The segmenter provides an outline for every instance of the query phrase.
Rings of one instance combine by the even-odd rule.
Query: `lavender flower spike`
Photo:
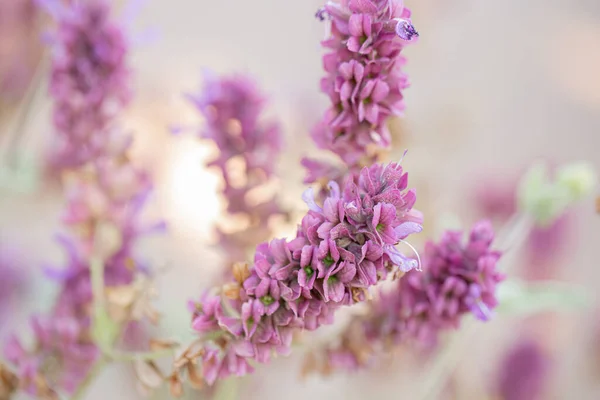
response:
[[[43,399],[59,399],[57,393],[73,394],[79,389],[102,352],[95,341],[93,297],[90,266],[91,259],[100,258],[104,276],[104,288],[111,311],[111,322],[121,329],[126,323],[145,317],[133,309],[135,299],[135,278],[147,272],[134,251],[141,236],[162,230],[165,223],[146,224],[141,221],[140,214],[152,188],[149,175],[132,164],[127,153],[132,136],[111,126],[113,115],[130,95],[124,86],[127,71],[123,63],[125,47],[123,33],[109,18],[109,7],[105,1],[93,0],[67,6],[57,2],[49,2],[58,6],[55,11],[59,20],[52,74],[51,91],[55,104],[55,125],[66,145],[65,163],[74,168],[72,179],[66,183],[67,205],[62,221],[70,234],[57,236],[68,255],[64,266],[46,270],[60,285],[57,299],[46,316],[32,319],[33,345],[27,349],[16,335],[5,345],[4,354],[16,369],[19,389]],[[129,291],[133,299],[117,304],[109,298],[118,290]],[[107,151],[108,134],[120,144]]]
[[[363,316],[356,317],[343,334],[340,344],[323,349],[320,354],[314,354],[308,369],[354,369],[368,365],[374,361],[374,349],[399,344],[408,340],[414,340],[428,347],[436,343],[438,335],[445,330],[457,328],[465,315],[472,314],[483,320],[489,319],[497,303],[496,286],[503,278],[496,268],[500,253],[491,249],[493,233],[490,223],[483,221],[473,227],[467,242],[463,243],[461,232],[447,231],[439,243],[426,243],[423,262],[423,272],[409,271],[398,283],[397,290],[382,294],[378,300],[370,303],[372,309]]]
[[[117,115],[129,102],[131,95],[129,80],[130,72],[126,62],[127,43],[122,28],[111,19],[109,4],[104,0],[94,0],[74,3],[68,7],[56,0],[47,0],[42,3],[56,18],[57,26],[53,39],[53,49],[50,84],[50,93],[54,100],[53,120],[58,144],[52,155],[53,166],[59,168],[73,168],[115,152],[119,153],[128,142],[112,129]]]
[[[350,169],[356,168],[364,157],[368,157],[389,146],[391,138],[387,126],[390,117],[400,115],[404,109],[403,92],[408,86],[408,80],[402,69],[405,60],[401,53],[405,46],[419,36],[410,20],[411,12],[398,0],[345,0],[338,2],[328,1],[317,16],[323,19],[326,14],[331,20],[331,34],[322,44],[329,52],[323,56],[323,65],[327,75],[321,80],[321,90],[329,97],[331,105],[322,119],[312,132],[312,136],[318,146],[337,154]]]
[[[415,221],[413,207],[415,199],[414,191],[407,190],[407,176],[400,165],[392,163],[364,168],[358,177],[349,177],[341,191],[334,182],[322,206],[310,209],[300,223],[296,236],[293,240],[276,239],[257,248],[253,266],[242,272],[234,272],[235,280],[228,284],[220,297],[206,297],[195,305],[192,326],[204,335],[222,333],[214,346],[209,344],[202,356],[204,379],[208,384],[231,375],[243,375],[250,371],[249,361],[268,362],[272,353],[289,354],[293,329],[314,330],[333,321],[334,312],[342,306],[364,301],[367,297],[367,291],[391,273],[396,276],[402,266],[396,264],[385,247],[397,245],[402,239],[397,232],[411,232],[419,229],[403,230],[396,229],[409,220],[419,224],[421,220]],[[234,294],[232,287],[238,287]]]
[[[269,218],[279,215],[286,215],[276,196],[272,195],[258,204],[251,201],[251,194],[270,182],[275,177],[274,162],[282,147],[282,134],[279,125],[272,121],[265,121],[261,118],[266,104],[265,98],[259,91],[255,83],[250,77],[242,75],[220,77],[208,71],[204,74],[204,86],[200,93],[187,96],[207,122],[199,132],[201,138],[213,141],[219,149],[219,155],[207,165],[211,167],[216,167],[222,175],[224,182],[223,194],[227,201],[227,214],[246,216],[251,225],[246,229],[232,233],[218,229],[220,243],[231,264],[245,259],[246,251],[253,248],[259,243],[271,236],[268,224]]]

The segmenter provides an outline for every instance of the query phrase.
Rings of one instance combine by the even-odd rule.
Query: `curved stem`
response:
[[[70,400],[81,400],[94,380],[95,380],[104,368],[108,363],[108,361],[105,356],[101,356],[96,362],[85,378],[72,396]]]

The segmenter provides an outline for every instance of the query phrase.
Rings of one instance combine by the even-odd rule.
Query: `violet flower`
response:
[[[67,6],[56,0],[46,0],[41,3],[56,17],[57,27],[54,34],[50,86],[50,93],[54,101],[53,119],[58,145],[52,157],[53,165],[60,168],[73,168],[122,150],[127,141],[123,142],[119,133],[113,131],[113,124],[118,114],[129,102],[131,95],[129,80],[130,74],[126,61],[127,43],[122,28],[111,18],[109,4],[104,0],[77,2]]]
[[[22,386],[31,393],[48,389],[59,389],[70,393],[77,388],[91,367],[99,352],[91,338],[90,332],[92,320],[91,309],[93,298],[90,276],[89,262],[92,250],[97,252],[100,243],[104,260],[104,278],[106,290],[132,284],[136,274],[146,273],[142,263],[135,253],[135,245],[144,235],[164,230],[164,222],[148,225],[143,223],[139,215],[146,201],[149,188],[146,184],[147,175],[141,174],[144,183],[137,183],[142,193],[134,193],[126,201],[121,195],[114,197],[105,185],[110,182],[99,183],[101,179],[78,186],[68,205],[65,222],[73,231],[74,235],[56,237],[67,253],[66,265],[59,267],[46,266],[46,274],[60,284],[60,289],[52,311],[45,319],[50,330],[54,329],[53,324],[65,322],[78,332],[67,347],[58,344],[67,342],[55,334],[48,338],[45,330],[34,329],[35,346],[29,351],[15,352],[15,348],[23,348],[16,336],[5,349],[8,358],[23,373],[19,377],[23,385],[31,381],[31,387]],[[50,375],[45,366],[57,359],[61,362],[55,365]],[[110,174],[106,178],[110,180],[118,175]]]
[[[254,265],[243,274],[238,273],[235,282],[239,292],[234,296],[221,296],[221,305],[216,305],[217,297],[208,297],[194,306],[192,326],[202,334],[219,334],[218,347],[203,353],[204,378],[209,384],[232,375],[240,376],[250,372],[248,361],[268,362],[272,353],[289,354],[294,329],[314,330],[332,322],[335,311],[342,306],[364,301],[366,291],[389,275],[415,266],[409,258],[403,257],[398,264],[393,261],[386,246],[396,246],[400,240],[395,229],[407,221],[414,221],[419,214],[413,208],[415,198],[413,190],[407,190],[407,176],[400,165],[393,163],[385,166],[377,165],[363,169],[358,178],[349,177],[342,192],[334,182],[322,207],[314,204],[299,225],[296,237],[291,240],[276,239],[257,248]],[[382,235],[372,223],[375,214],[386,226],[386,235]],[[365,270],[373,269],[373,280],[362,278]],[[420,232],[420,222],[418,218],[410,234]],[[385,218],[381,217],[381,209],[385,209]]]
[[[52,398],[56,392],[73,393],[87,376],[100,351],[93,340],[92,327],[93,295],[91,281],[90,261],[97,256],[103,263],[105,293],[109,294],[113,291],[125,287],[133,291],[136,275],[148,273],[143,261],[135,253],[136,243],[145,235],[163,231],[166,225],[161,221],[149,224],[143,221],[142,214],[152,189],[151,180],[147,172],[136,168],[131,162],[127,153],[132,137],[111,126],[111,135],[121,145],[112,152],[91,151],[90,141],[107,134],[109,119],[104,108],[124,103],[129,94],[125,89],[126,70],[122,63],[124,58],[123,34],[110,19],[107,2],[95,1],[74,4],[71,8],[60,8],[60,18],[57,39],[58,52],[54,60],[51,92],[55,101],[55,123],[73,157],[65,160],[74,170],[65,183],[67,205],[62,220],[69,233],[57,236],[57,241],[66,251],[66,264],[59,267],[45,266],[46,275],[60,284],[59,294],[50,312],[43,317],[36,317],[32,325],[34,345],[27,350],[16,335],[5,347],[5,354],[18,370],[19,387],[32,394],[45,398]],[[112,321],[121,328],[138,317],[134,315],[133,304],[120,305],[126,320]]]
[[[501,366],[497,379],[497,391],[501,398],[507,400],[538,400],[544,398],[544,391],[545,387],[548,383],[549,374],[551,365],[549,357],[544,352],[539,343],[529,340],[523,340],[516,343],[514,347],[509,350],[502,362]]]
[[[73,393],[85,377],[90,367],[99,355],[98,349],[86,336],[85,330],[77,319],[52,317],[46,318],[33,317],[31,324],[36,342],[35,348],[31,351],[26,350],[16,336],[11,337],[6,345],[4,353],[8,361],[16,365],[19,378],[19,385],[26,393],[43,398],[57,398],[55,389],[59,388],[69,393]]]
[[[326,14],[331,21],[330,35],[322,44],[329,52],[323,56],[323,64],[327,75],[321,80],[321,90],[329,97],[331,105],[322,119],[312,131],[312,136],[318,147],[331,151],[338,155],[351,172],[370,162],[362,162],[362,158],[372,158],[373,148],[379,150],[389,147],[391,138],[387,127],[390,117],[400,115],[404,109],[403,92],[408,86],[408,80],[402,69],[405,60],[401,53],[404,47],[419,36],[410,22],[411,12],[398,0],[343,0],[339,2],[328,1],[317,17],[323,20]],[[335,172],[330,169],[324,170],[318,162],[313,160],[303,162],[308,169],[307,182],[312,183],[323,177],[323,173]],[[333,181],[334,176],[325,176]]]
[[[206,122],[199,134],[200,138],[211,140],[217,145],[220,154],[206,166],[218,168],[224,181],[223,194],[227,201],[227,214],[244,216],[251,222],[248,228],[232,233],[217,229],[221,245],[231,264],[245,259],[245,252],[270,236],[269,219],[278,215],[283,216],[287,215],[275,195],[266,198],[257,204],[251,200],[251,193],[259,191],[275,177],[275,161],[282,149],[282,135],[279,125],[272,121],[262,121],[266,100],[250,77],[242,75],[219,77],[206,72],[204,86],[199,94],[187,95],[190,100],[202,115]]]
[[[59,267],[45,266],[46,275],[56,281],[60,286],[59,294],[49,315],[43,317],[45,329],[38,329],[40,324],[34,325],[34,340],[36,344],[31,350],[16,351],[24,347],[18,338],[14,337],[4,350],[8,359],[21,371],[19,377],[25,390],[32,393],[58,389],[72,393],[85,377],[99,353],[91,338],[90,330],[92,322],[91,307],[93,299],[89,260],[93,253],[103,257],[105,286],[107,290],[132,284],[137,273],[147,273],[135,252],[135,246],[142,237],[150,233],[163,231],[165,227],[163,222],[148,225],[142,222],[140,214],[147,200],[150,189],[148,177],[143,171],[137,171],[129,163],[114,163],[110,169],[106,166],[87,172],[81,181],[75,181],[69,192],[67,210],[63,219],[66,226],[72,229],[72,235],[59,235],[56,239],[65,250],[67,257],[66,265]],[[78,334],[70,339],[69,346],[62,346],[66,339],[60,337],[61,332],[48,334],[48,330],[53,330],[56,323],[67,325]],[[118,172],[122,169],[133,171],[127,185],[131,192],[116,190],[123,181]],[[54,360],[60,360],[51,371],[46,370],[46,365]]]
[[[313,359],[308,369],[356,369],[372,362],[375,349],[399,344],[408,340],[415,340],[427,346],[434,344],[442,330],[458,328],[463,317],[471,313],[481,320],[488,320],[497,304],[496,287],[503,277],[496,268],[500,253],[491,249],[493,234],[491,225],[484,221],[476,224],[472,229],[467,242],[463,242],[461,232],[447,231],[439,243],[428,242],[425,247],[423,262],[423,272],[410,271],[398,282],[396,290],[382,293],[378,300],[370,303],[370,311],[363,316],[355,318],[343,334],[340,342],[324,349],[325,357],[321,357],[321,366]]]

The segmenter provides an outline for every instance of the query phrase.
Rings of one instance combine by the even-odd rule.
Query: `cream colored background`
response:
[[[407,157],[405,163],[413,178],[426,188],[423,201],[436,212],[453,212],[469,220],[469,206],[463,199],[476,180],[515,174],[533,159],[541,157],[560,162],[585,159],[600,167],[600,3],[596,0],[503,0],[424,0],[407,2],[413,10],[413,21],[421,34],[421,41],[406,51],[412,87],[406,94]],[[270,114],[284,121],[288,147],[285,159],[280,162],[281,190],[287,201],[302,210],[299,157],[314,152],[306,132],[320,116],[327,100],[317,92],[321,69],[319,40],[323,38],[324,26],[313,17],[321,0],[219,0],[148,0],[134,28],[137,33],[150,26],[160,31],[155,41],[137,46],[132,58],[137,75],[137,97],[126,121],[137,133],[136,153],[139,161],[153,170],[157,178],[157,196],[152,215],[163,215],[171,225],[170,236],[145,242],[144,252],[166,271],[157,283],[161,296],[158,305],[165,314],[165,332],[183,337],[189,328],[184,302],[199,293],[219,271],[219,253],[210,242],[211,225],[219,211],[216,177],[201,167],[211,149],[191,138],[169,136],[167,125],[174,123],[193,123],[198,119],[179,94],[199,88],[201,68],[208,66],[218,72],[246,71],[256,76],[273,101]],[[262,368],[244,398],[277,399],[285,398],[340,399],[412,399],[408,375],[391,368],[325,380],[316,377],[302,383],[296,379],[299,368],[297,357]],[[59,260],[62,255],[51,240],[63,198],[55,185],[47,184],[34,194],[1,195],[0,204],[0,241],[23,248],[32,268],[45,259]],[[559,360],[549,399],[595,399],[599,397],[598,375],[593,375],[584,345],[591,340],[593,323],[600,317],[593,310],[554,319],[549,342]],[[519,321],[501,316],[485,327],[464,357],[472,367],[460,374],[469,387],[459,399],[481,399],[479,390],[494,373],[494,356],[518,334]],[[600,216],[595,216],[591,199],[579,207],[577,235],[562,274],[564,279],[579,283],[597,293]],[[136,399],[129,388],[132,375],[126,367],[105,372],[87,399]],[[27,147],[39,153],[49,132],[48,104],[42,101],[27,128]],[[49,305],[34,292],[22,309],[44,309]],[[40,282],[40,289],[49,294],[52,290]]]

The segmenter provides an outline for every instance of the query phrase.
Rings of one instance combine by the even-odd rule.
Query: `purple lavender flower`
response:
[[[529,340],[523,340],[516,343],[514,347],[509,350],[504,359],[497,378],[497,390],[502,399],[509,400],[538,400],[544,398],[544,389],[548,381],[550,369],[550,359],[544,352],[539,343]]]
[[[325,6],[317,15],[323,17],[327,15],[331,20],[331,35],[323,42],[323,46],[330,51],[322,58],[327,75],[321,82],[321,90],[330,98],[331,106],[312,132],[312,136],[319,147],[336,153],[348,167],[351,172],[362,165],[369,165],[360,159],[374,157],[373,149],[388,148],[391,139],[387,126],[390,117],[401,114],[404,108],[402,91],[409,85],[407,79],[401,68],[405,61],[401,53],[406,44],[419,36],[410,21],[410,11],[398,0],[346,0],[339,2],[328,1]],[[314,162],[305,162],[310,170],[307,179],[311,183],[324,176],[314,176],[318,173],[333,173],[333,170],[319,170]],[[325,177],[330,181],[336,176]]]
[[[248,272],[248,277],[237,281],[240,296],[222,299],[222,304],[215,308],[216,297],[205,299],[206,305],[200,303],[195,306],[192,326],[204,334],[217,323],[221,328],[213,330],[222,333],[218,341],[221,351],[207,351],[204,356],[204,376],[208,384],[231,375],[241,375],[248,372],[247,359],[253,359],[259,362],[268,362],[272,353],[289,354],[293,330],[299,328],[311,330],[332,322],[335,310],[344,305],[350,305],[365,299],[365,291],[391,273],[397,272],[406,266],[395,264],[382,247],[397,245],[401,239],[395,229],[410,220],[420,225],[419,214],[412,210],[415,197],[413,191],[407,191],[407,176],[399,165],[393,163],[386,166],[377,165],[363,170],[358,178],[348,178],[342,192],[334,182],[330,186],[330,192],[323,205],[319,206],[307,195],[311,207],[299,226],[296,238],[290,241],[276,239],[257,248],[254,265]],[[222,367],[227,359],[227,368]]]
[[[63,8],[58,2],[59,27],[56,40],[57,46],[53,63],[51,89],[55,102],[55,124],[66,145],[65,164],[75,168],[73,179],[66,184],[67,205],[63,218],[64,225],[70,230],[70,235],[57,235],[57,240],[66,252],[66,263],[59,268],[46,266],[46,274],[60,284],[59,294],[48,316],[33,320],[34,345],[27,351],[16,338],[10,342],[6,350],[7,357],[19,370],[19,379],[24,389],[47,399],[57,391],[74,392],[86,376],[100,352],[91,337],[93,295],[91,284],[90,260],[95,256],[103,262],[104,282],[107,293],[127,285],[131,291],[136,274],[148,272],[135,253],[135,246],[143,235],[164,231],[164,221],[148,224],[140,217],[152,189],[149,174],[133,166],[127,154],[131,140],[130,136],[111,126],[114,115],[128,100],[129,93],[126,83],[128,73],[124,63],[125,50],[123,33],[109,18],[109,9],[106,2],[93,0]],[[124,324],[136,318],[128,308],[121,313],[127,316],[115,322]],[[105,152],[113,144],[115,139],[120,145]]]
[[[371,302],[371,311],[364,316],[355,318],[344,333],[339,344],[324,349],[325,358],[321,357],[322,369],[338,368],[353,369],[366,365],[373,361],[374,349],[388,346],[413,339],[427,346],[434,344],[441,330],[457,328],[463,316],[471,313],[484,321],[491,317],[492,311],[497,304],[496,286],[504,277],[497,271],[496,264],[501,254],[491,249],[493,234],[491,225],[485,220],[474,225],[466,243],[463,242],[461,232],[450,231],[446,232],[439,243],[427,242],[423,262],[423,272],[409,270],[399,282],[396,290],[382,293],[377,301]],[[318,368],[313,359],[311,368]],[[405,230],[396,228],[397,233]]]
[[[54,167],[77,167],[111,153],[121,151],[123,143],[115,143],[119,136],[111,129],[117,114],[129,101],[131,94],[129,83],[129,70],[126,64],[127,43],[123,31],[110,16],[109,4],[103,0],[95,0],[75,3],[67,7],[55,0],[47,0],[42,3],[57,17],[57,27],[54,37],[54,48],[50,84],[50,92],[55,102],[53,114],[54,125],[58,141],[58,146],[53,157]]]
[[[18,337],[14,336],[7,343],[4,350],[5,357],[17,367],[21,386],[27,393],[45,398],[54,398],[48,395],[55,394],[53,388],[61,388],[70,393],[74,391],[85,377],[90,366],[99,355],[98,350],[85,333],[81,326],[79,321],[67,318],[44,318],[34,317],[31,324],[36,345],[32,351],[26,351]]]
[[[217,166],[221,171],[227,186],[231,186],[231,178],[226,167],[227,161],[237,156],[242,158],[248,179],[258,179],[257,174],[261,173],[269,177],[273,176],[273,156],[280,152],[282,144],[282,137],[279,126],[273,122],[262,123],[259,116],[264,112],[265,102],[264,96],[260,94],[254,82],[251,78],[241,75],[220,78],[209,73],[205,73],[205,88],[197,95],[189,95],[188,97],[206,119],[206,125],[199,135],[203,138],[210,139],[216,143],[220,151],[218,158],[212,161],[208,166]],[[261,182],[249,182],[249,185],[256,185]],[[230,212],[237,212],[233,208]]]
[[[207,121],[200,133],[200,137],[214,142],[220,151],[217,158],[208,163],[209,167],[217,167],[222,175],[224,182],[223,194],[227,201],[227,212],[232,215],[245,215],[250,222],[250,226],[242,231],[230,233],[217,228],[221,246],[231,263],[244,260],[246,251],[270,236],[269,218],[287,215],[275,196],[268,197],[257,205],[251,201],[251,194],[270,182],[274,176],[274,162],[282,147],[282,134],[279,126],[274,122],[260,120],[266,104],[266,100],[250,77],[239,75],[227,77],[219,77],[206,72],[204,86],[201,93],[187,96]]]

